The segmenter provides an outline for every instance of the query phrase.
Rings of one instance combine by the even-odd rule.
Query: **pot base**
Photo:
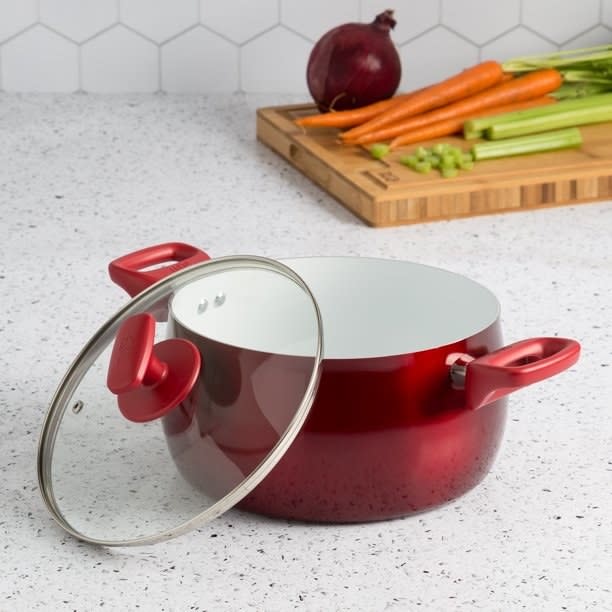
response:
[[[506,416],[506,403],[498,402],[484,410],[470,413],[464,411],[450,418],[428,423],[421,428],[411,427],[404,430],[373,432],[338,436],[303,431],[275,468],[237,507],[244,510],[276,518],[323,523],[355,523],[399,518],[423,512],[445,504],[468,492],[484,479],[493,463],[501,442]]]

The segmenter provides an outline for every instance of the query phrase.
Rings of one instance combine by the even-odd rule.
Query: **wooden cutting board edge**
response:
[[[331,195],[368,225],[375,227],[393,226],[452,219],[470,216],[523,211],[586,203],[610,198],[612,194],[612,162],[600,159],[576,160],[554,171],[554,179],[546,169],[536,168],[531,172],[524,168],[517,172],[510,170],[495,175],[494,181],[473,171],[450,181],[427,175],[419,183],[410,169],[399,170],[412,174],[412,182],[407,187],[399,186],[400,180],[387,162],[374,162],[363,150],[364,169],[353,163],[344,164],[333,150],[323,145],[298,128],[288,116],[294,112],[306,111],[313,107],[310,103],[257,109],[257,138]]]

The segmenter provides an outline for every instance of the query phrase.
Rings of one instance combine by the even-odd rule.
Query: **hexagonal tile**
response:
[[[400,47],[400,55],[402,63],[402,78],[399,90],[408,91],[447,78],[460,71],[478,62],[478,48],[443,27],[438,27]]]
[[[118,13],[116,0],[40,0],[40,18],[42,22],[77,42],[81,42],[94,35],[118,20]]]
[[[198,0],[156,0],[152,2],[148,0],[120,0],[120,18],[121,22],[133,28],[156,42],[162,42],[198,23],[199,13]]]
[[[602,13],[601,20],[604,25],[612,27],[612,0],[602,0]]]
[[[246,92],[307,93],[306,76],[306,68],[308,59],[312,46],[299,36],[281,26],[279,26],[246,44],[240,49],[241,57],[241,86]],[[282,61],[279,61],[279,49],[283,50]]]
[[[570,40],[570,41],[561,47],[564,49],[575,49],[606,44],[609,44],[612,37],[610,30],[602,26],[596,26],[596,27],[584,33],[577,37]]]
[[[555,52],[558,48],[551,43],[525,28],[519,27],[496,39],[490,43],[482,47],[481,54],[481,60],[496,60],[501,62],[509,60],[515,57],[542,53]]]
[[[221,2],[217,0],[201,0],[200,7],[202,24],[222,35],[239,44],[243,43],[260,33],[278,24],[279,16],[278,0],[259,0],[255,3],[251,0],[225,0]]]
[[[302,0],[281,0],[280,9],[280,15],[281,23],[302,34],[315,42],[331,29],[346,22],[359,22],[359,6],[357,0],[336,0],[332,3],[327,0],[310,0],[306,2]]]
[[[58,92],[72,92],[78,89],[78,51],[77,46],[43,26],[38,25],[16,37],[3,46],[1,58],[1,68],[3,79],[3,88],[7,91]]]
[[[35,22],[37,18],[37,5],[36,0],[0,0],[0,42],[1,42],[14,35]]]
[[[520,0],[507,0],[495,3],[494,8],[489,0],[446,0],[442,0],[442,23],[477,44],[483,44],[515,26],[519,24],[520,14]]]
[[[599,0],[581,0],[577,2],[566,2],[562,0],[523,0],[522,19],[523,24],[527,26],[556,43],[561,44],[595,26],[599,21]]]
[[[401,44],[415,37],[438,24],[440,20],[440,15],[439,2],[424,2],[419,5],[418,10],[410,10],[407,3],[400,3],[395,7],[394,14],[397,24],[391,34],[393,40]],[[390,7],[389,3],[384,0],[362,0],[361,7],[361,20],[365,22],[371,21],[379,14]]]
[[[236,91],[238,87],[238,50],[236,46],[217,35],[203,28],[199,27],[187,32],[167,43],[161,48],[162,90],[170,92],[193,92]]]
[[[158,48],[154,44],[124,27],[119,25],[90,40],[82,46],[82,88],[87,91],[105,93],[114,92],[152,92],[158,90]]]

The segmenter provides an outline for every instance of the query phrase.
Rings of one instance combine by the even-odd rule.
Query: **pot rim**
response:
[[[443,268],[406,260],[353,256],[333,256],[305,256],[278,260],[297,272],[310,287],[322,313],[326,344],[325,360],[357,360],[399,357],[453,345],[484,331],[499,320],[501,309],[500,302],[488,288],[466,276]],[[222,321],[229,329],[207,322],[206,331],[201,330],[202,320],[194,314],[193,302],[200,299],[198,291],[207,292],[206,284],[211,279],[203,278],[201,288],[194,285],[185,286],[173,296],[170,309],[175,321],[190,332],[233,346],[259,352],[299,356],[299,347],[292,351],[274,344],[274,339],[257,337],[256,331],[243,330],[237,340],[236,333],[240,321],[229,316]],[[242,287],[230,287],[227,292],[241,293]]]

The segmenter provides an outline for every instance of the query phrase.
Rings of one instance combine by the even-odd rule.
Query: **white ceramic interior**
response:
[[[322,313],[325,359],[336,359],[379,357],[417,352],[456,342],[482,331],[495,322],[499,315],[499,302],[489,290],[466,277],[441,269],[405,261],[356,257],[307,257],[280,260],[301,276],[311,289]],[[171,302],[172,315],[181,325],[199,334],[232,345],[278,354],[311,355],[316,329],[312,303],[305,293],[285,277],[255,270],[242,269],[202,278],[178,290]],[[202,312],[204,300],[208,307]]]

